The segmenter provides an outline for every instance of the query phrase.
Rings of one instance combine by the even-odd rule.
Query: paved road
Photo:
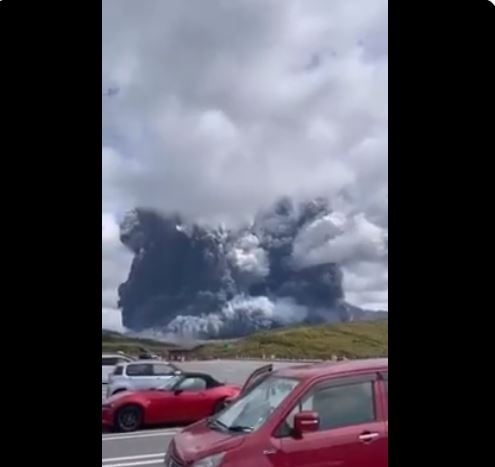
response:
[[[170,440],[178,431],[177,429],[172,429],[160,430],[145,430],[129,434],[102,434],[102,465],[108,467],[124,467],[152,465],[162,464],[164,455]]]
[[[102,434],[102,467],[140,467],[150,465],[158,465],[163,463],[164,454],[171,439],[181,428],[169,428],[167,429],[143,430],[138,432],[127,434],[114,433]],[[205,362],[184,362],[179,365],[186,371],[198,371],[210,373],[219,380],[230,383],[242,384],[253,370],[268,362],[244,361],[209,361]],[[276,362],[275,368],[294,365],[294,363],[288,363]],[[105,395],[105,387],[102,386],[102,400]]]

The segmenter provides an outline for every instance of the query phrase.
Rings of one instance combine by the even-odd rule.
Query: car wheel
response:
[[[137,430],[141,426],[143,417],[143,412],[141,408],[135,405],[127,405],[118,410],[115,419],[115,426],[118,431],[124,432],[128,432]]]

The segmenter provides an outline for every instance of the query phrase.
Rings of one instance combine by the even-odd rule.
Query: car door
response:
[[[172,377],[180,372],[176,367],[167,363],[161,362],[152,363],[153,371],[155,378],[154,383],[154,387],[159,387],[164,383],[172,378]]]
[[[127,365],[126,370],[126,375],[128,379],[128,389],[135,390],[143,390],[152,389],[156,387],[156,377],[153,370],[153,366],[151,363],[135,362]]]
[[[242,397],[244,395],[262,381],[263,381],[265,377],[269,376],[273,369],[273,364],[268,364],[258,368],[250,374],[250,375],[246,380],[244,384],[238,397]]]
[[[170,407],[170,413],[173,417],[175,422],[190,422],[202,419],[211,414],[210,409],[211,402],[209,398],[206,379],[197,376],[189,376],[182,379],[179,384],[175,387],[173,392],[174,396],[172,407]]]
[[[338,380],[328,380],[315,386],[307,392],[285,420],[280,432],[281,441],[280,446],[282,456],[285,460],[285,467],[326,467],[330,466],[351,467],[388,467],[388,441],[382,404],[379,395],[379,382],[376,373],[358,377],[342,378]],[[294,414],[301,410],[309,410],[317,412],[320,418],[320,425],[318,431],[306,433],[299,440],[290,435]]]

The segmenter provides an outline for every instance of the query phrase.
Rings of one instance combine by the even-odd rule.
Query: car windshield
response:
[[[280,405],[299,383],[296,379],[283,378],[270,376],[239,399],[234,402],[216,416],[211,418],[210,422],[230,431],[247,432],[252,432],[262,426],[269,417]]]
[[[182,376],[178,375],[174,376],[172,376],[159,386],[156,388],[159,390],[169,390],[182,379]]]

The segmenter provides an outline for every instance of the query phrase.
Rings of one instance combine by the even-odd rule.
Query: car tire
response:
[[[143,417],[143,412],[142,408],[136,405],[126,405],[118,410],[115,416],[115,427],[117,431],[122,432],[129,432],[134,431],[140,428],[142,423]]]

